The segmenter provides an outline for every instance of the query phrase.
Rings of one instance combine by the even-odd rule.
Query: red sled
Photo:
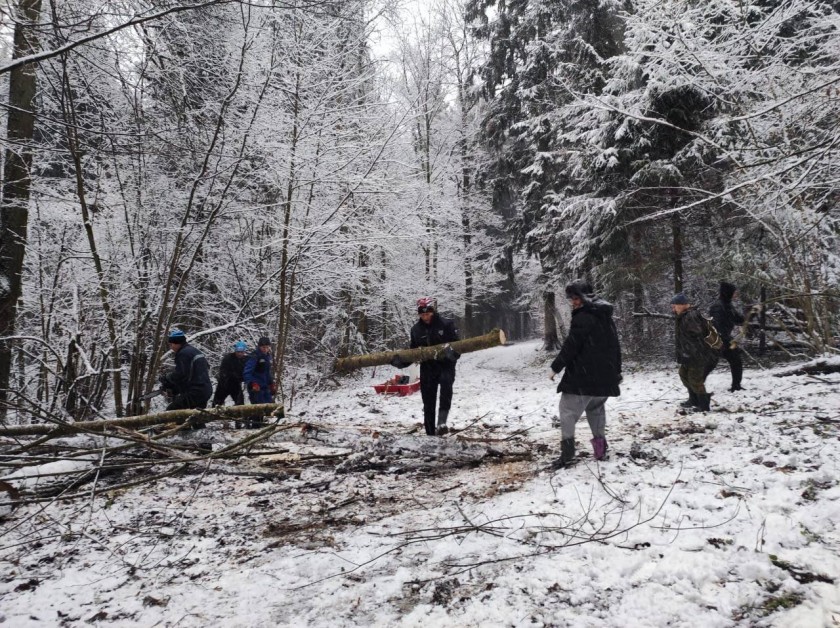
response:
[[[377,394],[395,394],[402,397],[415,393],[420,389],[420,380],[407,384],[396,384],[387,382],[385,383],[373,386]]]

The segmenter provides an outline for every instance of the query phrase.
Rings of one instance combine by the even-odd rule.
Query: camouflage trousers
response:
[[[697,394],[706,394],[705,379],[707,374],[704,366],[694,367],[696,366],[680,365],[679,372],[680,379],[685,387],[691,392]]]

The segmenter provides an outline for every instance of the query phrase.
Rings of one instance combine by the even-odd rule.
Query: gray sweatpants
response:
[[[593,437],[605,437],[605,429],[606,421],[605,404],[608,397],[604,396],[590,396],[570,394],[565,392],[561,394],[559,405],[559,414],[562,439],[575,438],[575,425],[585,411]]]

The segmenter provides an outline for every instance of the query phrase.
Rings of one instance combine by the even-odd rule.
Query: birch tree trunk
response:
[[[269,403],[249,405],[220,407],[211,409],[184,409],[124,418],[56,424],[43,424],[20,426],[0,429],[0,437],[32,436],[41,435],[53,437],[82,432],[91,433],[101,433],[122,429],[133,429],[169,423],[183,423],[196,416],[202,423],[213,421],[262,416],[284,417],[284,407],[280,404]]]
[[[387,365],[397,356],[404,361],[413,362],[420,362],[437,359],[442,356],[443,349],[448,345],[461,354],[491,348],[505,343],[506,337],[503,331],[495,329],[485,335],[453,342],[412,349],[404,349],[374,353],[337,359],[334,364],[334,371],[344,372],[372,366]]]

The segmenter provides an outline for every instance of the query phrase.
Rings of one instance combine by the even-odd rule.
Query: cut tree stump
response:
[[[57,423],[17,426],[0,428],[0,436],[31,436],[35,435],[58,436],[82,432],[89,433],[101,433],[117,429],[135,429],[160,424],[184,422],[194,417],[203,423],[214,421],[237,419],[258,416],[284,417],[284,407],[280,404],[256,404],[250,405],[221,407],[210,409],[191,409],[167,411],[161,413],[122,418],[70,423]]]
[[[388,365],[395,356],[406,362],[420,362],[438,359],[447,345],[460,354],[477,351],[503,345],[506,341],[505,333],[497,328],[485,334],[480,336],[443,344],[421,347],[414,349],[403,349],[391,351],[379,352],[337,359],[334,364],[334,371],[345,372],[372,366]]]

